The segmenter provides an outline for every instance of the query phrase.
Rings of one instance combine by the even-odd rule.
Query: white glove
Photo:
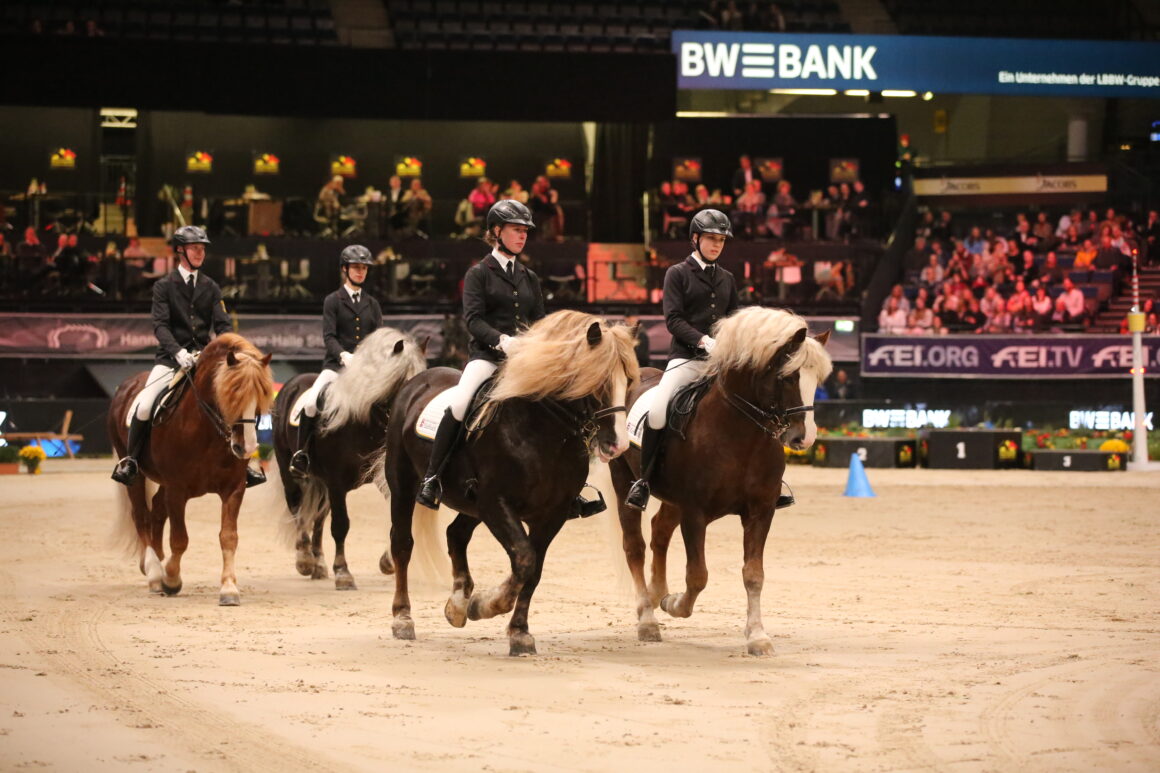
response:
[[[341,363],[343,367],[348,367],[353,359],[353,354],[346,351],[340,352],[339,358]]]
[[[501,334],[499,341],[496,346],[497,349],[506,354],[509,352],[509,349],[514,339],[510,336],[506,334]]]
[[[196,359],[190,352],[184,349],[181,349],[176,353],[175,358],[181,370],[188,371],[195,365]]]
[[[716,344],[715,339],[708,336],[704,336],[699,343],[698,346],[706,351],[706,353],[711,353]]]

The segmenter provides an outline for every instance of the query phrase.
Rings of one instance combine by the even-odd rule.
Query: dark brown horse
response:
[[[300,395],[312,386],[317,374],[299,374],[286,383],[276,398],[272,414],[274,447],[284,498],[297,547],[297,571],[316,580],[328,576],[320,540],[328,512],[331,516],[331,534],[335,543],[334,572],[336,590],[352,590],[357,587],[345,559],[345,542],[350,526],[345,494],[368,482],[375,482],[386,493],[381,464],[372,469],[371,461],[380,456],[392,402],[402,384],[426,368],[425,347],[394,328],[380,328],[359,345],[350,364],[326,390],[325,406],[319,417],[317,434],[312,441],[311,468],[304,481],[291,476],[288,463],[297,447],[297,427],[292,425],[290,414]],[[379,569],[388,574],[393,571],[388,553],[384,552]]]
[[[273,389],[268,355],[264,356],[240,335],[228,333],[215,338],[201,353],[188,385],[166,420],[154,426],[139,462],[142,476],[126,489],[117,484],[118,491],[128,493],[122,526],[133,535],[140,569],[147,576],[150,591],[174,595],[181,590],[180,560],[189,543],[184,511],[188,500],[211,492],[222,498],[220,542],[223,561],[219,604],[229,606],[240,604],[234,565],[238,540],[237,519],[245,490],[247,460],[257,448],[255,416],[268,411]],[[126,447],[126,415],[149,374],[141,372],[122,383],[113,397],[108,415],[108,432],[117,455],[124,455]],[[170,522],[170,554],[165,561],[163,539],[166,520]],[[160,486],[150,499],[146,492],[146,478]]]
[[[617,496],[624,549],[637,595],[638,637],[643,641],[660,641],[660,631],[652,610],[658,605],[673,617],[690,617],[696,598],[707,584],[704,544],[707,525],[727,514],[739,513],[743,527],[743,579],[748,599],[747,648],[751,655],[771,654],[772,644],[762,625],[760,599],[764,579],[763,552],[781,487],[785,464],[783,442],[795,449],[809,448],[817,435],[811,412],[815,387],[830,374],[831,363],[823,348],[829,334],[807,339],[806,320],[783,310],[749,307],[719,322],[714,334],[717,344],[705,367],[713,382],[690,420],[683,440],[670,429],[663,436],[660,461],[649,484],[662,505],[652,520],[652,579],[646,584],[643,572],[645,551],[640,512],[622,504],[639,466],[639,452],[634,449],[609,465]],[[665,560],[673,531],[680,525],[687,555],[686,588],[683,593],[669,594]],[[629,395],[630,406],[659,379],[659,371],[646,369],[641,385]]]
[[[452,456],[442,476],[444,504],[460,513],[446,531],[453,572],[452,594],[444,610],[450,624],[460,628],[469,620],[489,618],[514,610],[508,629],[510,655],[535,653],[535,642],[527,623],[529,603],[539,581],[547,548],[570,515],[587,477],[593,448],[606,461],[622,453],[629,445],[625,427],[624,396],[638,375],[631,336],[624,326],[611,327],[594,316],[562,310],[545,317],[520,336],[498,374],[490,399],[470,436]],[[393,633],[396,638],[414,639],[408,590],[408,567],[415,544],[412,531],[417,487],[426,468],[432,443],[415,435],[415,425],[425,406],[439,393],[458,382],[459,371],[440,367],[420,374],[401,389],[387,431],[386,474],[391,493],[391,549],[396,568]],[[484,523],[510,556],[511,574],[495,589],[476,594],[467,561],[467,544],[480,521]]]

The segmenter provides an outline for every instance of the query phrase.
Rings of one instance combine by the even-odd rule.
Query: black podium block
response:
[[[920,455],[922,466],[932,468],[965,469],[998,469],[1019,467],[1022,454],[1021,447],[1021,433],[1017,430],[987,430],[981,429],[939,430],[929,429],[919,431]]]
[[[1090,450],[1051,450],[1033,450],[1029,454],[1031,468],[1037,470],[1070,471],[1122,471],[1126,469],[1128,459],[1126,454],[1108,451]]]
[[[852,438],[824,437],[816,440],[813,449],[813,457],[815,466],[834,467],[848,467],[852,453],[857,453],[865,467],[885,468],[914,467],[917,461],[916,444],[915,439],[897,438]]]

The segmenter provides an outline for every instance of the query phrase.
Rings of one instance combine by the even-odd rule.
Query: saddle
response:
[[[455,387],[448,387],[435,396],[422,411],[415,425],[415,435],[432,441],[450,402],[450,392]],[[493,420],[495,414],[483,416],[482,411],[489,398],[495,382],[494,376],[482,383],[474,395],[466,413],[464,423],[468,436],[477,433]]]
[[[289,417],[289,425],[292,427],[298,427],[300,423],[300,418],[307,401],[306,398],[309,390],[304,390],[296,399],[291,409]],[[327,384],[319,393],[315,402],[317,408],[320,414],[324,408],[326,400],[331,384]]]
[[[151,425],[156,426],[164,423],[170,419],[189,385],[190,381],[188,374],[179,369],[162,392],[156,398],[150,410]],[[132,418],[136,413],[141,396],[140,391],[131,403],[125,417],[125,425],[129,426]]]
[[[668,408],[666,427],[684,441],[688,425],[700,402],[709,390],[713,382],[712,377],[705,377],[680,388],[675,392]]]

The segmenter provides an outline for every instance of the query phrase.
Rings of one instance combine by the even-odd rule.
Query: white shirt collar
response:
[[[691,254],[693,258],[697,263],[702,270],[704,271],[709,264],[709,263],[701,259],[696,251]]]
[[[500,268],[506,273],[508,269],[508,264],[513,262],[513,258],[510,257],[501,252],[497,246],[492,250],[491,254],[497,261],[500,265]]]
[[[183,283],[188,284],[189,277],[193,275],[195,286],[198,280],[198,271],[191,272],[186,269],[184,265],[180,264],[178,266],[179,273],[181,274]]]
[[[347,292],[353,303],[354,300],[354,295],[361,292],[360,288],[352,288],[348,285],[344,283],[343,287]]]

